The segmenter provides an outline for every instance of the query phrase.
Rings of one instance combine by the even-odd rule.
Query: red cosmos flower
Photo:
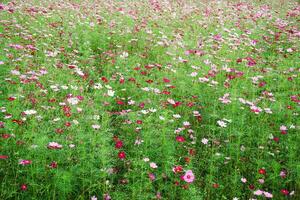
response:
[[[66,113],[70,112],[71,110],[72,109],[68,106],[63,106],[63,111]]]
[[[11,137],[11,135],[9,134],[2,134],[2,136],[1,134],[2,138],[7,139]]]
[[[114,135],[113,138],[114,141],[117,142],[119,140],[118,137],[119,136]]]
[[[118,153],[119,160],[120,158],[121,160],[126,158],[126,155],[124,151],[122,151]]]
[[[58,165],[57,162],[54,161],[50,163],[49,167],[52,168],[57,168]]]
[[[284,195],[288,195],[289,193],[290,192],[286,189],[281,189],[281,193]]]
[[[265,175],[266,174],[266,170],[262,168],[260,170],[259,168],[259,172],[258,170],[259,174],[261,174]]]
[[[259,83],[259,87],[263,87],[267,84],[265,83],[267,82],[263,81]]]
[[[119,149],[122,148],[123,144],[124,143],[120,140],[118,140],[117,142],[116,140],[115,147],[115,148]]]
[[[229,74],[225,76],[228,78],[226,79],[232,80],[236,78],[234,75]]]
[[[50,99],[49,100],[50,103],[56,102],[56,99],[54,98]]]
[[[251,184],[250,183],[249,188],[250,190],[254,190],[255,188],[255,186]]]
[[[129,78],[128,80],[132,82],[135,82],[135,78]]]
[[[101,80],[106,83],[110,81],[105,77],[102,77]]]
[[[230,87],[230,83],[227,81],[225,81],[223,85],[225,88],[229,88]]]
[[[197,121],[200,122],[202,121],[202,116],[197,116]]]
[[[144,108],[145,106],[145,102],[144,104],[143,102],[139,104],[139,106],[140,108]]]
[[[163,81],[166,83],[170,83],[170,80],[166,78],[163,78]]]
[[[22,120],[12,119],[13,124],[14,123],[18,123],[16,124],[21,125],[24,123]]]
[[[175,108],[182,104],[181,102],[175,102],[175,104],[173,104],[174,109]]]
[[[192,102],[190,102],[188,103],[187,104],[188,107],[193,107],[194,105],[194,103]]]
[[[9,97],[8,99],[9,101],[13,101],[17,98],[15,97]]]
[[[275,142],[279,142],[279,138],[278,137],[274,137],[273,139]]]
[[[251,57],[248,57],[245,59],[249,62],[246,64],[250,67],[256,65],[256,61],[252,58]]]
[[[61,134],[65,131],[63,129],[59,128],[58,128],[54,131],[58,134]]]
[[[68,65],[69,70],[70,69],[73,69],[77,67],[76,65]]]
[[[136,123],[138,124],[142,124],[143,123],[142,120],[137,120]]]
[[[25,142],[21,140],[19,140],[15,143],[18,145],[22,145],[26,143]]]
[[[124,84],[125,80],[124,78],[120,78],[119,81],[120,84]]]
[[[120,100],[118,100],[117,103],[119,105],[124,105],[124,102]]]
[[[193,156],[193,155],[197,154],[196,153],[195,149],[189,149],[189,154]]]
[[[186,139],[182,136],[176,136],[176,141],[180,142],[184,142],[185,140]]]
[[[281,134],[283,135],[287,134],[287,131],[285,130],[281,130]]]
[[[242,62],[242,58],[238,58],[236,61],[237,63],[241,63]]]
[[[22,191],[26,191],[27,189],[27,185],[26,184],[22,184],[20,187],[20,188]]]
[[[213,186],[213,188],[219,188],[219,184],[215,183],[211,186]]]
[[[0,159],[7,159],[9,157],[6,155],[0,155]]]
[[[181,173],[183,171],[183,167],[179,165],[180,166],[177,166],[173,167],[173,172],[176,173]]]
[[[188,189],[189,187],[190,186],[186,184],[181,187],[184,189]]]
[[[77,96],[76,96],[79,101],[80,99],[80,101],[84,100],[84,97],[79,95]]]
[[[171,94],[171,92],[166,90],[164,90],[163,89],[162,94],[169,95]]]
[[[71,126],[71,122],[67,122],[66,121],[65,126],[70,127]]]
[[[190,162],[190,158],[188,157],[186,157],[184,158],[186,163],[189,163]]]

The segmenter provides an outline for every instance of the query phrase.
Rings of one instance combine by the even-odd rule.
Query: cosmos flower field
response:
[[[0,103],[0,199],[39,200],[153,200],[157,199],[172,200],[222,200],[300,199],[300,50],[300,3],[295,0],[244,1],[156,0],[127,1],[109,0],[75,0],[71,1],[55,0],[23,0],[7,1],[0,2]]]

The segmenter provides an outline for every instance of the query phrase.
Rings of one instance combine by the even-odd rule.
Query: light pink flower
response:
[[[159,167],[155,164],[157,163],[151,162],[150,165],[150,167],[155,169],[155,168]]]
[[[261,184],[265,183],[264,182],[264,179],[260,179],[257,181]]]
[[[260,190],[256,190],[255,192],[254,190],[254,195],[261,196],[263,193],[264,192]]]
[[[192,183],[194,181],[195,177],[192,171],[193,170],[187,170],[184,176],[183,175],[183,180],[188,183]]]
[[[241,182],[246,183],[247,181],[247,179],[245,178],[241,178]]]
[[[209,140],[205,138],[204,138],[200,141],[204,144],[207,145]]]
[[[273,195],[271,193],[267,192],[263,192],[264,196],[267,198],[273,198]]]
[[[287,131],[287,127],[285,125],[281,125],[280,127],[280,131]]]
[[[51,149],[61,149],[63,146],[55,142],[51,142],[48,144],[48,148]]]

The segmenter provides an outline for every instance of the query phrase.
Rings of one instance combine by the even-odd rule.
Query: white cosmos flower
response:
[[[135,103],[135,101],[131,100],[129,102],[128,100],[128,105],[134,105]]]
[[[113,97],[115,93],[116,92],[112,90],[108,90],[107,95],[111,97]]]
[[[190,126],[190,123],[187,121],[186,121],[182,123],[184,124],[182,125],[186,126]]]
[[[102,89],[104,87],[100,84],[102,83],[95,83],[93,87],[95,89]]]
[[[167,99],[168,103],[172,104],[173,106],[175,103],[176,102],[172,99]]]
[[[174,114],[173,117],[177,119],[181,118],[182,117],[178,114]]]
[[[218,120],[217,123],[220,127],[227,127],[227,123],[221,120]]]
[[[37,111],[33,110],[27,110],[23,112],[27,115],[32,115],[37,113]]]
[[[92,125],[92,128],[96,129],[94,130],[100,129],[100,127],[102,126],[96,124]]]
[[[78,98],[76,97],[71,97],[73,98],[68,98],[67,100],[69,104],[74,105],[78,104],[79,102]]]
[[[202,143],[206,145],[206,143],[207,145],[209,140],[205,138],[204,137],[201,141]]]
[[[199,74],[197,72],[193,72],[189,75],[192,77],[195,77]]]

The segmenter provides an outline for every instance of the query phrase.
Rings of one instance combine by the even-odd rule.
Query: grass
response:
[[[0,149],[0,199],[138,199],[188,199],[192,200],[207,199],[300,199],[299,122],[300,82],[299,75],[299,1],[256,1],[239,3],[234,1],[97,1],[42,1],[26,0],[13,3],[5,1],[0,5],[1,128]],[[49,147],[50,142],[55,142],[63,146]],[[189,170],[193,171],[194,179],[187,178]]]

